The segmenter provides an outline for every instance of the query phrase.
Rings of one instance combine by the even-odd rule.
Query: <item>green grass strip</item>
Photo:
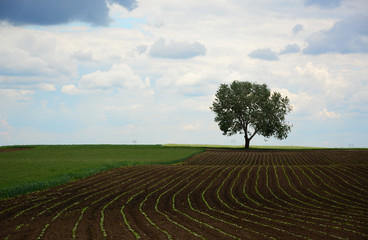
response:
[[[81,202],[76,202],[71,205],[70,205],[57,213],[52,219],[51,222],[55,221],[63,212],[76,205],[80,203]],[[43,236],[50,225],[50,223],[47,223],[42,230],[40,234],[37,239],[39,240],[43,238]]]
[[[166,217],[167,220],[176,225],[180,227],[188,232],[193,235],[199,238],[204,239],[205,239],[204,237],[192,231],[186,227],[170,218],[167,214],[163,212],[158,209],[158,205],[160,201],[161,197],[176,187],[181,183],[185,181],[189,178],[193,176],[196,172],[192,173],[188,176],[189,177],[183,178],[181,175],[182,180],[177,182],[174,186],[168,189],[160,194],[156,201],[155,208],[156,211],[160,214]],[[194,169],[192,169],[188,172],[196,170]]]
[[[194,208],[191,202],[190,198],[193,192],[197,189],[208,179],[214,174],[215,174],[218,167],[214,167],[215,171],[214,171],[199,183],[188,195],[187,199],[189,206],[191,210],[214,219],[222,221],[221,220],[223,219],[219,219],[211,215]],[[228,237],[230,237],[234,239],[238,239],[237,237],[232,235],[217,228],[204,222],[202,222],[193,218],[190,218],[193,220],[203,224],[204,225],[214,230],[215,230]]]
[[[122,214],[124,221],[124,222],[128,228],[129,231],[132,232],[132,233],[136,239],[140,239],[141,237],[131,226],[124,212],[125,206],[127,205],[123,205],[120,210],[121,215]],[[127,204],[132,201],[132,199],[141,194],[145,192],[145,190],[143,190],[131,196],[126,203]]]
[[[88,208],[88,206],[86,207],[84,207],[81,212],[81,215],[79,217],[72,230],[72,239],[76,239],[76,233],[79,223],[83,217],[84,213]]]
[[[144,203],[148,200],[148,198],[156,192],[160,190],[161,189],[156,189],[156,190],[146,195],[146,197],[141,203],[139,207],[140,212],[142,213],[148,222],[158,230],[165,234],[168,239],[172,239],[172,236],[165,230],[161,228],[156,224],[148,217],[147,213],[144,212],[142,208]],[[171,180],[171,181],[166,184],[161,188],[163,188],[167,186],[176,180],[174,179]]]

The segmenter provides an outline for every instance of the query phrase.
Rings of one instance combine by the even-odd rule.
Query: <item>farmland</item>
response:
[[[245,151],[234,149],[209,149],[187,159],[179,164],[171,165],[151,165],[129,166],[106,171],[51,189],[7,199],[0,202],[0,239],[244,239],[368,239],[368,150],[304,150],[300,151],[264,150]]]
[[[26,146],[0,147],[0,198],[9,197],[32,191],[48,188],[65,183],[69,182],[75,179],[81,178],[106,170],[123,166],[147,164],[171,164],[182,160],[195,153],[203,151],[203,148],[183,147],[167,147],[159,145],[40,145],[36,146]]]

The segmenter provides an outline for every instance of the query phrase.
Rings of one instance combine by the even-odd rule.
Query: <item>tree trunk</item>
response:
[[[245,149],[249,149],[250,141],[250,140],[246,135],[245,137]]]

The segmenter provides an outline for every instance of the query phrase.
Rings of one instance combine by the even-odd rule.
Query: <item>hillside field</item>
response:
[[[32,193],[0,201],[0,239],[191,239],[359,239],[368,239],[368,150],[261,150],[245,151],[237,149],[208,149],[174,165],[151,165],[129,166],[103,172],[51,189]]]

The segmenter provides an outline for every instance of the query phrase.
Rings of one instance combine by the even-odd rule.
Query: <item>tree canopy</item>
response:
[[[260,84],[243,81],[234,81],[230,84],[221,84],[215,96],[216,97],[210,109],[216,114],[215,119],[224,135],[230,136],[239,133],[244,134],[245,140],[245,148],[249,148],[250,141],[257,134],[268,138],[272,136],[281,140],[286,138],[291,129],[291,125],[285,119],[286,114],[292,110],[288,97],[282,97],[280,93],[276,92],[271,92],[266,84]]]

